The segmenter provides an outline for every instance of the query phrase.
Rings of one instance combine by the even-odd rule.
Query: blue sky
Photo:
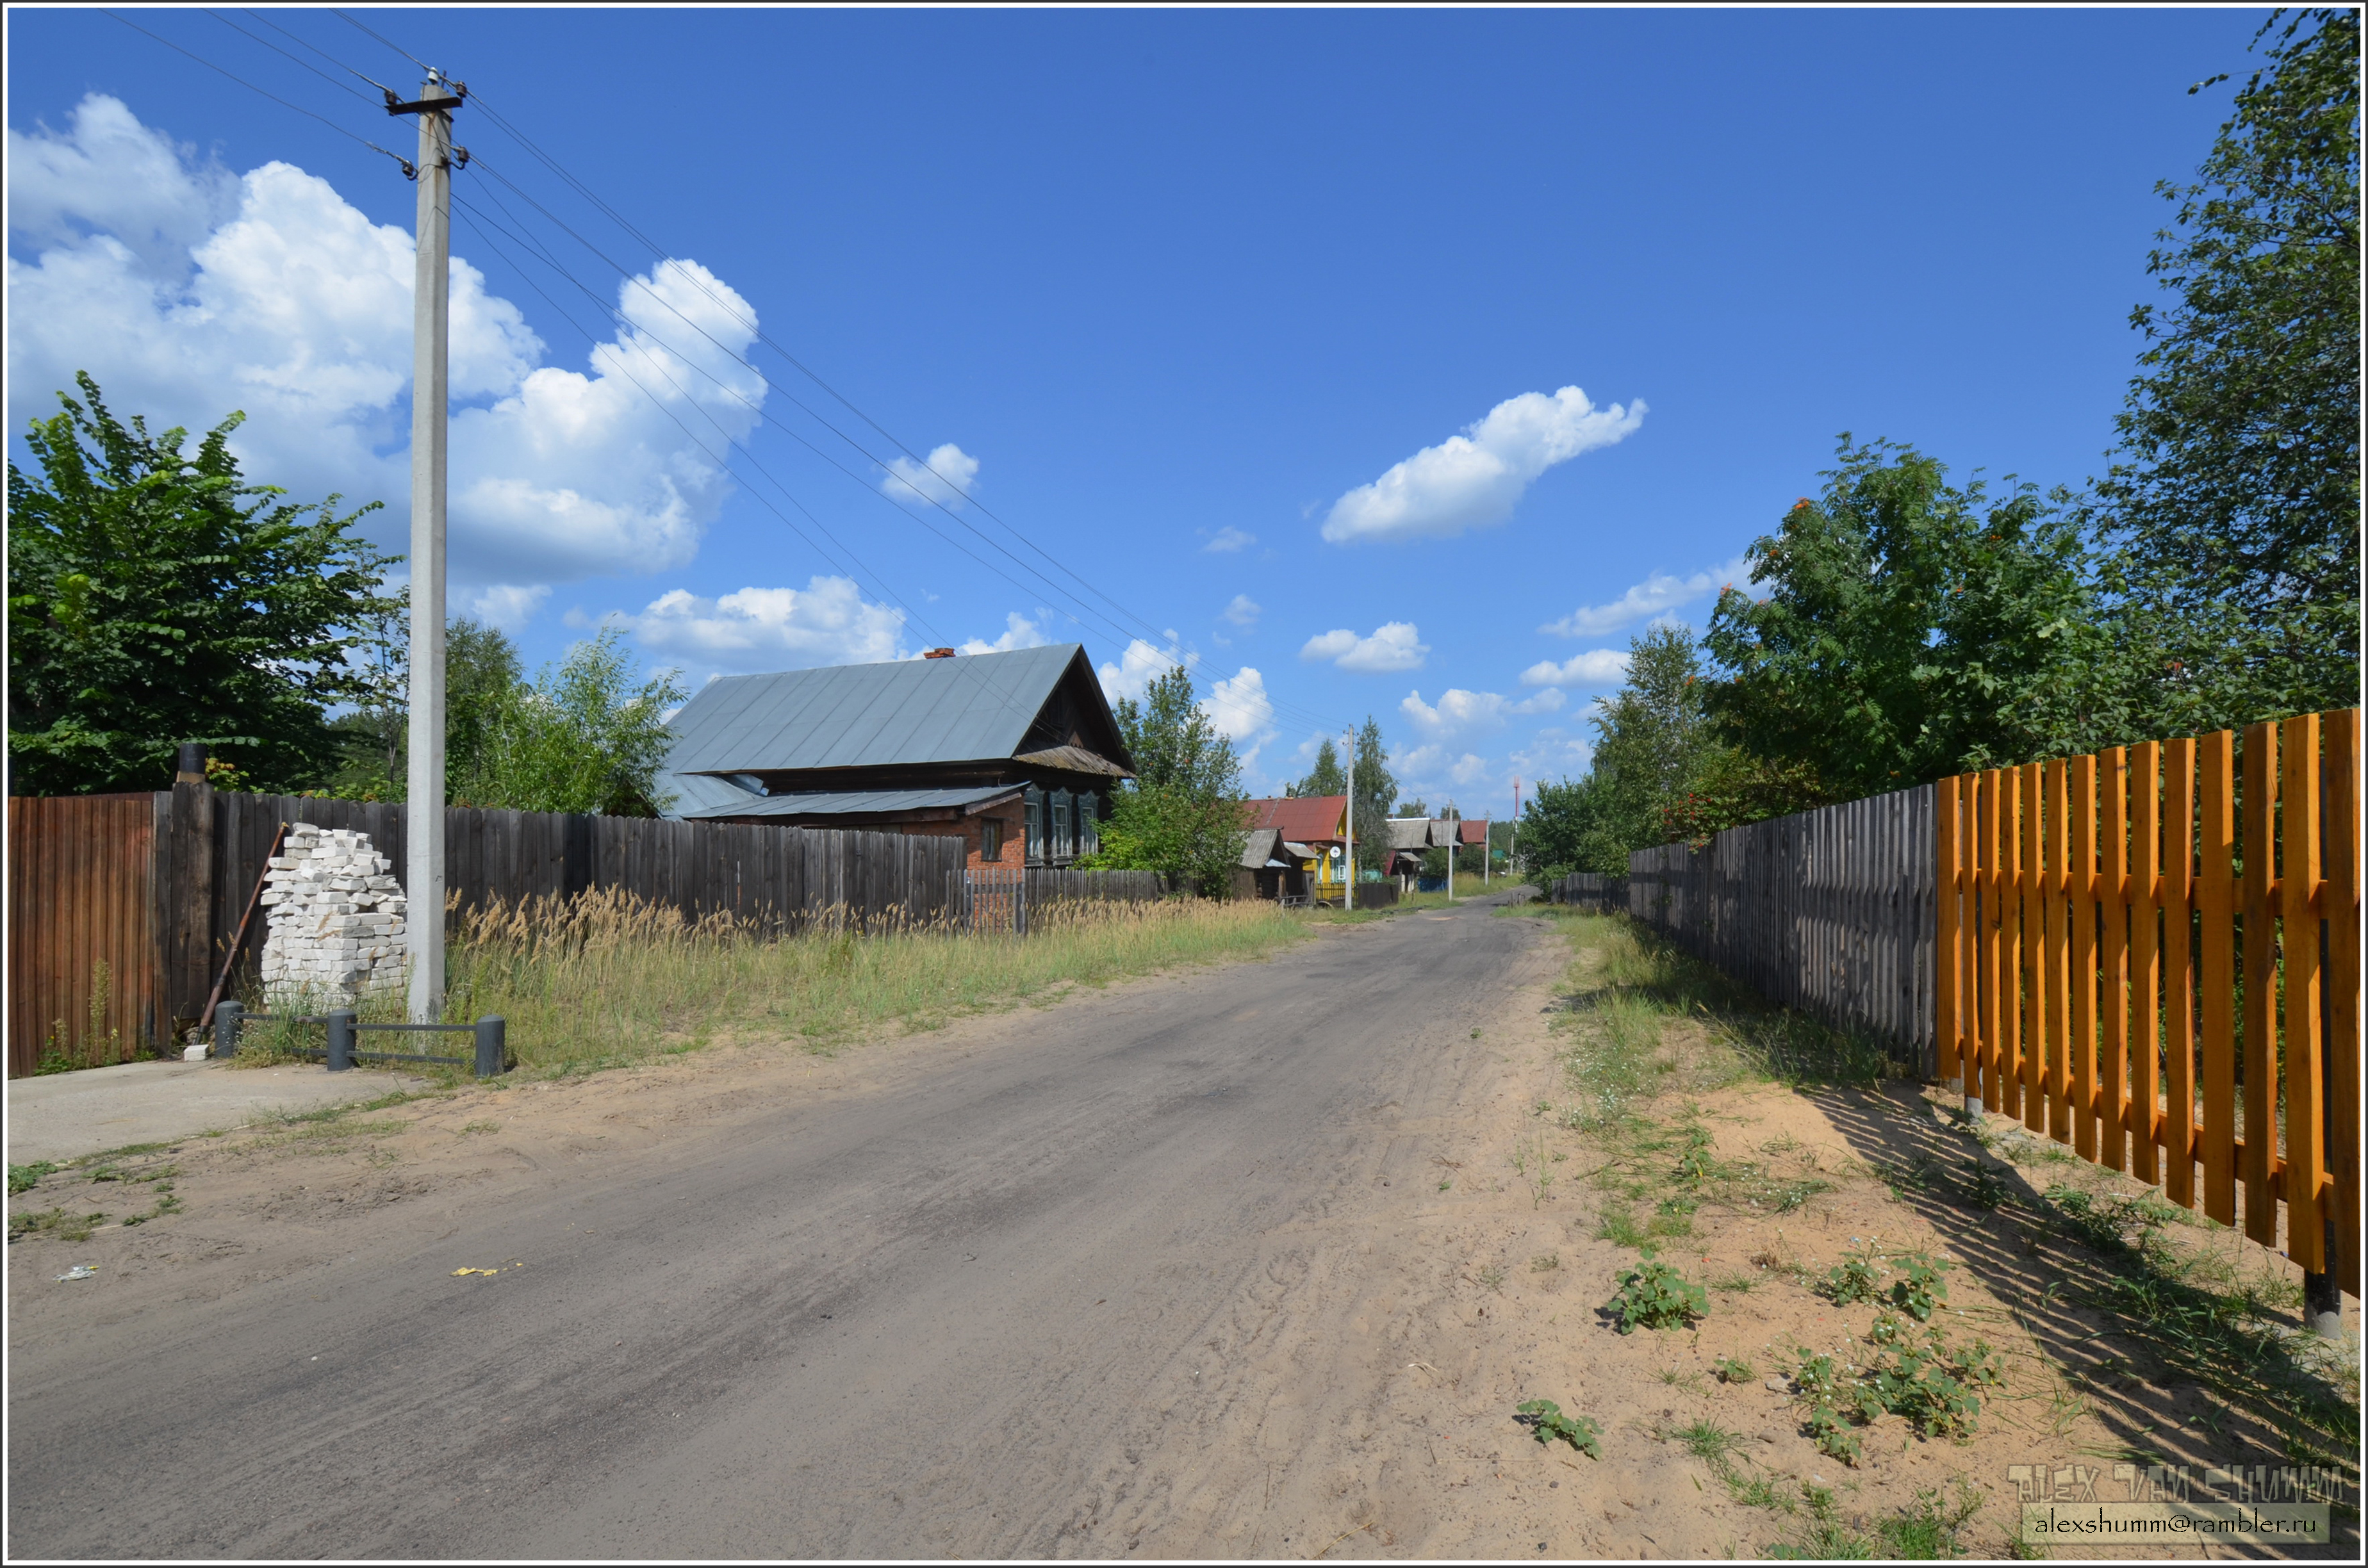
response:
[[[1409,794],[1501,814],[1513,782],[1583,769],[1588,705],[1618,683],[1619,650],[1656,614],[1699,623],[1740,551],[1816,484],[1839,431],[1911,441],[1955,467],[2075,484],[2098,470],[2133,362],[2157,179],[2188,176],[2226,114],[2228,87],[2262,10],[1939,12],[354,12],[387,40],[470,84],[457,134],[481,159],[457,176],[452,598],[507,624],[539,662],[608,618],[686,676],[1042,640],[1082,640],[1115,690],[1181,655],[1267,789],[1299,772],[1319,730],[1379,718]],[[7,16],[11,433],[85,367],[121,411],[198,426],[245,407],[240,447],[256,479],[388,502],[372,530],[402,548],[414,191],[392,161],[97,13],[15,9]],[[197,10],[126,16],[352,134],[408,153],[412,127]],[[341,66],[409,91],[419,68],[326,11],[286,10],[222,15],[374,97]],[[495,114],[657,244],[649,250],[571,189]],[[541,244],[575,281],[528,258]]]

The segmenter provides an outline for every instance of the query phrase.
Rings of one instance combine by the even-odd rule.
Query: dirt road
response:
[[[1133,984],[818,1062],[784,1050],[712,1051],[656,1071],[469,1096],[320,1142],[180,1150],[182,1211],[143,1229],[10,1248],[9,1551],[13,1556],[780,1556],[1310,1554],[1355,1532],[1345,1551],[1577,1552],[1588,1544],[1508,1498],[1459,1511],[1453,1489],[1499,1458],[1543,1462],[1502,1410],[1463,1433],[1426,1391],[1452,1379],[1456,1329],[1486,1323],[1487,1306],[1404,1301],[1413,1193],[1429,1199],[1482,1108],[1520,1097],[1542,1057],[1519,1033],[1565,953],[1538,926],[1478,908],[1334,930],[1273,961]],[[97,1257],[97,1280],[53,1284],[64,1262]],[[1452,1285],[1458,1261],[1419,1270]]]

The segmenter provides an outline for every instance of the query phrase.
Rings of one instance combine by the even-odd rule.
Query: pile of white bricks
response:
[[[368,992],[401,988],[404,975],[405,898],[391,865],[364,833],[293,823],[286,831],[279,854],[269,860],[263,903],[268,909],[268,928],[262,957],[262,975],[267,995],[352,1001]]]

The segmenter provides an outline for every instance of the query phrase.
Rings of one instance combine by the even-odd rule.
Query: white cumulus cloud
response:
[[[457,601],[471,617],[508,632],[516,632],[528,623],[551,592],[550,585],[520,585],[492,584],[463,595]]]
[[[1752,565],[1747,556],[1738,556],[1728,562],[1684,578],[1655,572],[1609,603],[1583,608],[1539,630],[1560,635],[1578,637],[1607,635],[1640,622],[1668,617],[1668,612],[1731,584],[1748,585]]]
[[[1237,594],[1221,614],[1224,619],[1236,626],[1247,630],[1254,627],[1263,608],[1246,594]]]
[[[1587,451],[1616,443],[1639,426],[1647,407],[1641,399],[1597,409],[1577,386],[1565,386],[1551,396],[1532,392],[1502,402],[1465,431],[1395,465],[1374,482],[1349,491],[1334,504],[1321,529],[1329,542],[1451,536],[1508,517],[1527,486],[1548,469]]]
[[[932,503],[952,509],[972,494],[981,463],[952,442],[942,444],[930,451],[922,462],[902,454],[890,460],[880,488],[890,497],[909,506],[925,506]]]
[[[1351,630],[1337,629],[1310,638],[1301,650],[1303,660],[1331,662],[1340,668],[1361,673],[1388,673],[1421,668],[1430,647],[1418,642],[1417,628],[1413,623],[1392,621],[1378,628],[1371,636],[1360,637]]]
[[[677,588],[660,597],[637,616],[620,615],[610,619],[633,631],[648,649],[740,673],[845,664],[887,662],[902,657],[903,611],[864,599],[857,585],[845,577],[815,575],[803,589],[749,586],[711,600]]]
[[[1517,701],[1500,694],[1450,688],[1443,692],[1436,706],[1424,702],[1417,688],[1400,703],[1400,711],[1423,734],[1433,739],[1490,733],[1502,728],[1514,717],[1557,710],[1564,705],[1564,695],[1559,689],[1548,688],[1529,699]]]
[[[1434,744],[1419,746],[1393,760],[1399,776],[1401,793],[1427,797],[1445,797],[1452,790],[1473,790],[1494,784],[1497,766],[1476,754]],[[1484,807],[1459,808],[1467,818],[1485,815]],[[1444,798],[1429,801],[1434,812],[1447,803]]]
[[[1218,553],[1237,552],[1256,542],[1256,536],[1229,525],[1220,528],[1202,548],[1205,552]]]
[[[1218,680],[1199,707],[1220,733],[1238,744],[1263,738],[1271,733],[1274,710],[1258,668],[1246,666],[1235,676]]]
[[[1179,653],[1173,644],[1164,652],[1140,637],[1131,642],[1117,662],[1104,662],[1097,671],[1107,699],[1114,703],[1123,699],[1142,699],[1153,680],[1180,665],[1189,670],[1199,664],[1198,653]]]
[[[1011,651],[1045,645],[1051,641],[1044,633],[1041,625],[1016,612],[1008,612],[1005,631],[992,642],[974,637],[960,645],[958,651],[965,655]]]
[[[1624,680],[1630,658],[1626,650],[1603,649],[1579,653],[1564,662],[1542,661],[1522,671],[1519,678],[1522,685],[1535,687],[1613,687]]]
[[[10,232],[6,399],[12,422],[49,414],[78,369],[91,371],[117,412],[202,433],[236,408],[248,416],[231,442],[246,475],[311,499],[331,493],[389,505],[366,526],[380,542],[402,549],[407,530],[414,245],[404,228],[373,224],[324,180],[279,161],[238,176],[195,158],[109,97],[89,95],[63,129],[7,130]],[[544,347],[512,302],[493,295],[465,255],[451,258],[450,565],[457,604],[470,588],[521,590],[595,574],[660,570],[688,561],[730,488],[717,454],[753,426],[763,383],[738,358],[753,338],[749,306],[697,264],[671,259],[621,287],[618,334],[591,351],[586,373],[542,364]]]

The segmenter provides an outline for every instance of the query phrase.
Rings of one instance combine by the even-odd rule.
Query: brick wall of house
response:
[[[901,830],[905,834],[962,837],[965,842],[967,851],[966,863],[970,868],[995,867],[1015,870],[1024,866],[1024,804],[1017,799],[1006,806],[992,809],[954,822],[909,824]],[[990,818],[1001,823],[1002,839],[999,858],[990,861],[984,857],[986,823]]]

